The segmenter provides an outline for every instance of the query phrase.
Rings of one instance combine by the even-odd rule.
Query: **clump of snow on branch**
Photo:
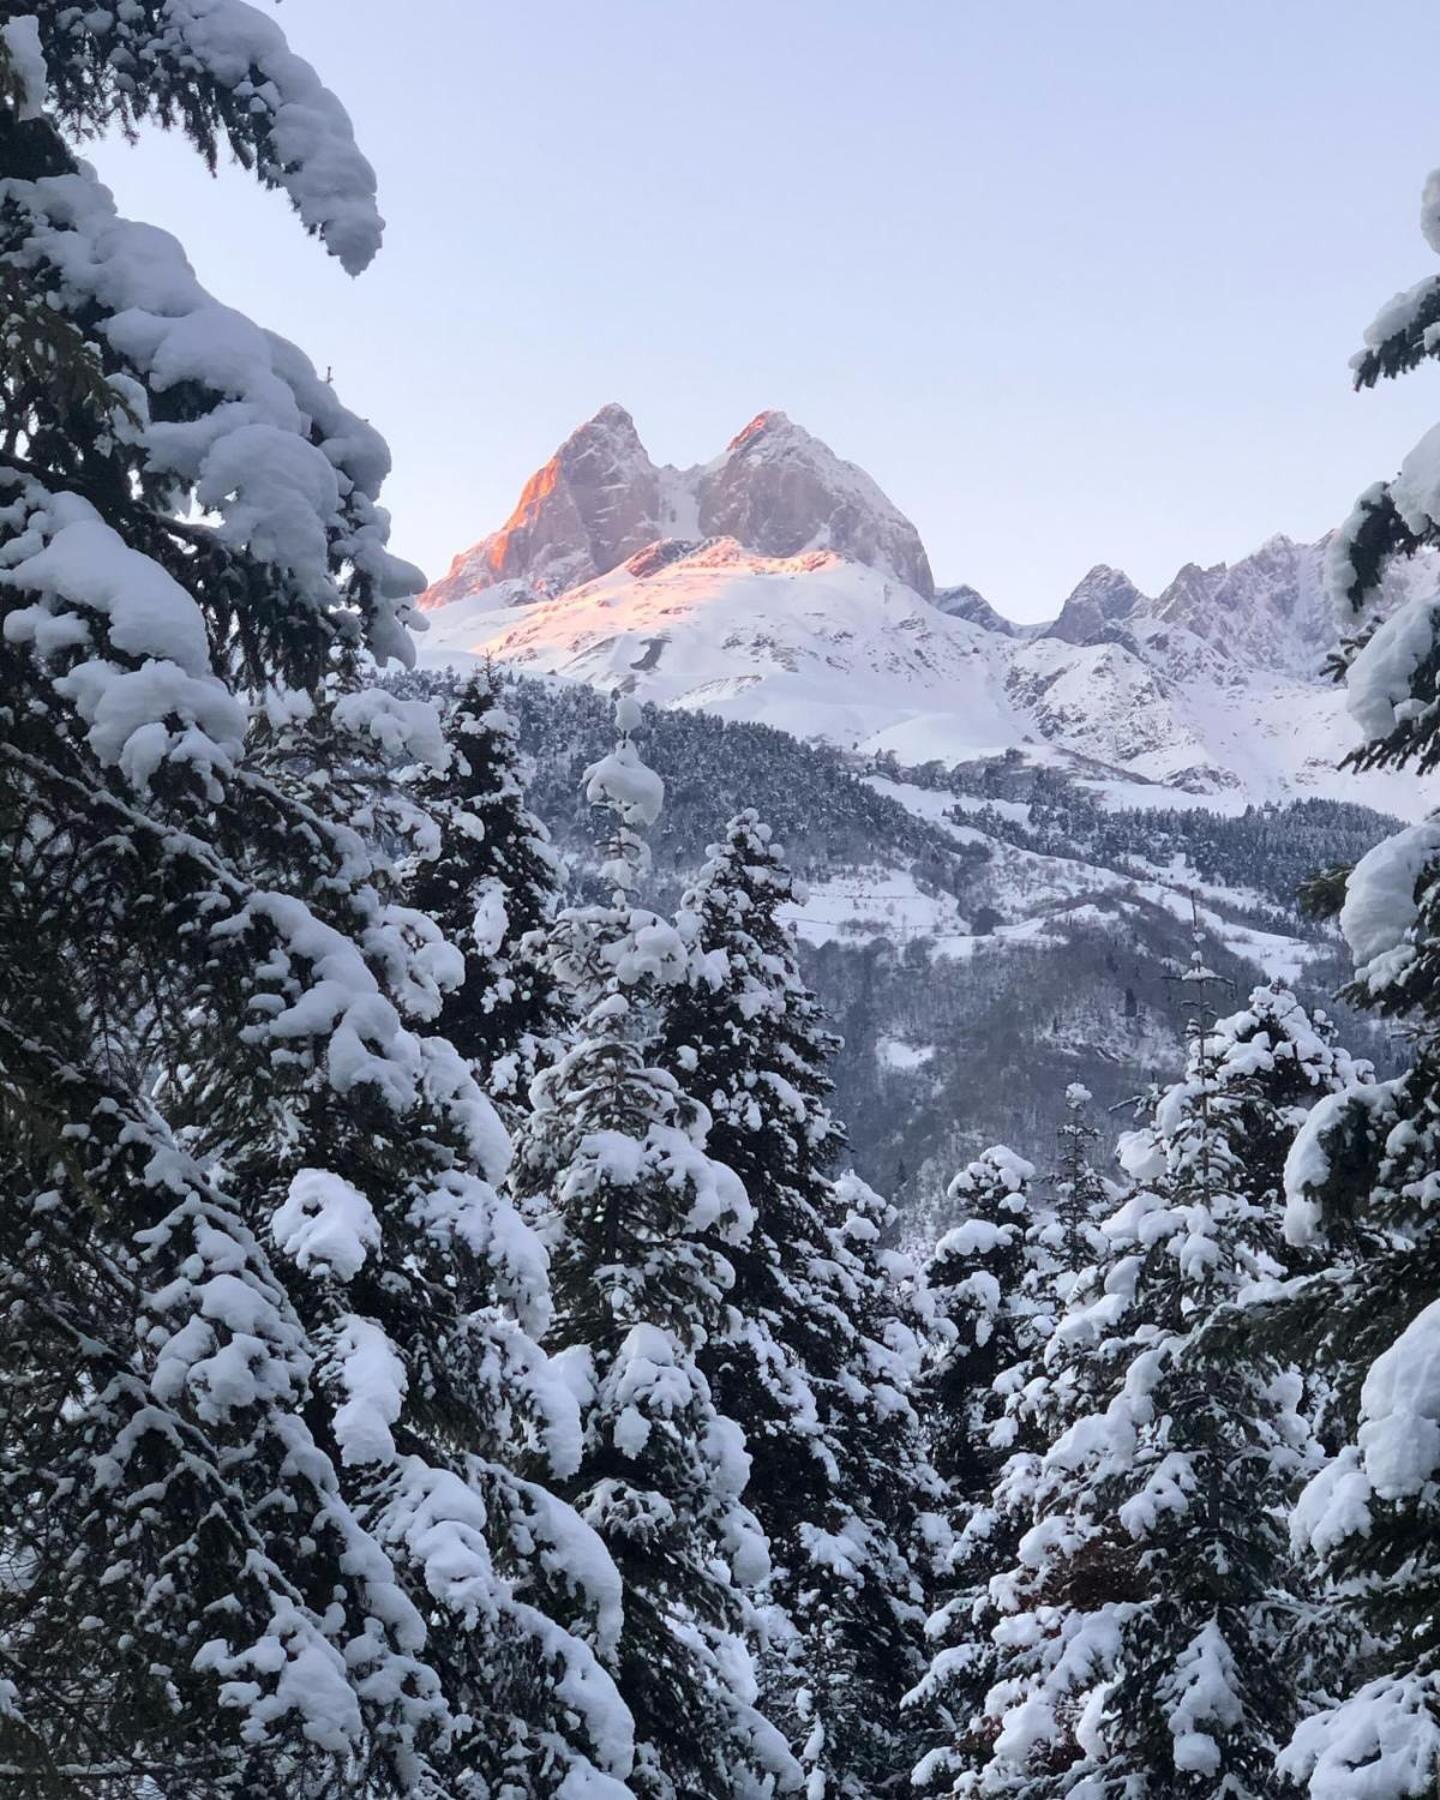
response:
[[[386,550],[390,519],[376,501],[391,462],[380,434],[345,407],[299,349],[216,301],[202,288],[176,240],[161,230],[119,218],[110,194],[88,170],[11,186],[29,226],[15,264],[53,283],[64,309],[78,314],[97,306],[103,315],[96,327],[152,393],[188,384],[211,401],[198,416],[172,421],[141,420],[140,437],[152,472],[175,477],[215,517],[219,541],[277,566],[303,587],[310,604],[343,613],[350,603],[333,574],[332,563],[349,563],[371,586],[365,635],[378,658],[413,663],[408,599],[424,585],[419,572]]]
[[[1425,1308],[1371,1366],[1361,1391],[1361,1421],[1357,1441],[1365,1472],[1376,1494],[1388,1501],[1419,1493],[1440,1466],[1440,1300]]]
[[[1434,1770],[1440,1762],[1440,1677],[1382,1678],[1364,1685],[1339,1705],[1301,1722],[1277,1766],[1282,1776],[1305,1783],[1308,1800],[1418,1800],[1433,1790]]]
[[[1376,994],[1390,986],[1416,955],[1411,933],[1418,914],[1416,887],[1424,869],[1440,855],[1440,822],[1428,820],[1386,838],[1361,858],[1348,878],[1339,924],[1355,961],[1356,979]]]
[[[61,8],[53,26],[47,21],[53,58],[65,55],[82,35],[90,35],[102,60],[119,75],[117,85],[143,94],[146,66],[157,63],[194,69],[241,101],[252,133],[259,139],[258,173],[267,184],[284,190],[302,221],[352,275],[364,270],[380,248],[384,225],[377,208],[375,171],[356,146],[352,123],[342,103],[322,82],[311,65],[291,50],[280,27],[260,8],[241,0],[165,0],[157,7]]]
[[[9,71],[18,88],[18,116],[22,121],[41,117],[49,81],[49,75],[41,44],[37,18],[33,15],[22,15],[6,22],[0,29],[0,37]]]
[[[209,775],[229,775],[239,757],[246,725],[245,709],[211,670],[204,617],[189,593],[157,562],[129,547],[84,498],[60,493],[30,512],[27,529],[4,545],[0,585],[39,597],[6,615],[4,630],[8,642],[31,645],[42,661],[94,646],[96,654],[70,663],[55,685],[77,708],[99,761],[119,768],[135,788],[145,788],[163,761],[187,761]],[[129,667],[104,654],[106,647],[142,661]]]
[[[1174,1764],[1182,1774],[1211,1775],[1218,1773],[1221,1753],[1216,1738],[1240,1723],[1245,1709],[1239,1696],[1233,1655],[1217,1623],[1211,1620],[1177,1659],[1172,1678],[1176,1696],[1169,1721],[1174,1738]]]
[[[328,1170],[307,1168],[299,1170],[290,1182],[287,1198],[275,1212],[271,1228],[277,1247],[304,1271],[329,1272],[344,1282],[353,1279],[370,1253],[380,1248],[380,1226],[369,1200],[348,1181]]]
[[[349,1314],[339,1324],[332,1349],[339,1384],[346,1397],[334,1413],[333,1426],[345,1465],[390,1462],[396,1449],[390,1429],[402,1415],[407,1379],[403,1362],[384,1330],[372,1321]]]
[[[607,804],[613,807],[628,824],[652,825],[662,811],[664,791],[663,779],[641,760],[638,749],[628,738],[623,738],[613,750],[586,770],[586,797],[591,805]]]
[[[1402,599],[1350,662],[1346,679],[1346,708],[1367,738],[1386,738],[1404,718],[1414,715],[1413,677],[1434,646],[1440,598]]]
[[[1298,1247],[1317,1245],[1323,1237],[1323,1210],[1318,1196],[1332,1177],[1331,1141],[1335,1134],[1344,1129],[1348,1115],[1357,1111],[1381,1117],[1394,1108],[1395,1084],[1357,1081],[1321,1099],[1306,1116],[1287,1153],[1283,1175],[1286,1204],[1284,1230],[1286,1241]]]
[[[393,758],[405,757],[430,769],[445,770],[451,757],[436,706],[426,700],[404,700],[384,689],[371,688],[343,695],[336,703],[332,714],[338,729],[370,740]]]

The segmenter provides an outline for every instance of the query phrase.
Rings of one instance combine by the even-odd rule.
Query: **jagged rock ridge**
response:
[[[612,403],[575,431],[546,464],[532,475],[507,523],[455,558],[447,575],[422,597],[422,606],[434,609],[494,588],[507,589],[502,602],[559,595],[613,570],[656,540],[733,538],[747,551],[784,558],[824,549],[892,576],[928,599],[936,590],[919,532],[867,475],[778,411],[763,412],[750,422],[714,461],[685,470],[653,464],[626,409]]]
[[[1335,626],[1321,577],[1326,541],[1303,545],[1279,534],[1234,564],[1184,565],[1157,598],[1147,597],[1124,572],[1102,565],[1092,568],[1067,598],[1057,619],[1041,634],[1078,646],[1114,641],[1135,643],[1137,630],[1165,624],[1183,627],[1229,663],[1307,679],[1316,677],[1335,638]]]
[[[1078,646],[1098,640],[1106,629],[1128,619],[1145,604],[1144,595],[1123,572],[1102,564],[1091,569],[1066,599],[1059,616],[1044,635]]]

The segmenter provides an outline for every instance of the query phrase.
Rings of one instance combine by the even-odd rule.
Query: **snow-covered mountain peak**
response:
[[[509,583],[511,603],[528,589],[534,595],[559,593],[612,567],[661,535],[662,474],[651,462],[628,411],[612,402],[575,430],[525,484],[516,507],[504,525],[455,558],[447,575],[420,598],[422,607],[439,607],[479,590]]]
[[[1154,602],[1156,617],[1180,617],[1190,611],[1203,609],[1218,583],[1227,571],[1223,563],[1205,567],[1192,561],[1183,565]]]
[[[1146,598],[1124,572],[1100,563],[1090,569],[1067,598],[1058,617],[1044,635],[1073,644],[1085,644],[1097,639],[1106,628],[1127,620],[1147,605]]]
[[[1276,535],[1238,562],[1204,568],[1192,563],[1182,568],[1150,609],[1154,618],[1183,625],[1233,664],[1304,677],[1315,677],[1335,637],[1334,621],[1323,584],[1324,544],[1298,544],[1284,535]]]
[[[590,419],[575,430],[569,442],[586,437],[609,433],[628,441],[643,454],[643,450],[633,417],[624,406],[617,402],[609,402],[602,406]]]
[[[797,427],[785,412],[775,409],[759,412],[730,441],[726,448],[726,455],[751,448],[763,442],[769,451],[782,450],[787,440],[814,442],[808,433]]]
[[[1168,641],[1151,629],[1156,626],[1182,627],[1191,638],[1203,641],[1231,669],[1308,678],[1317,674],[1334,639],[1334,627],[1322,580],[1325,542],[1307,546],[1278,533],[1236,564],[1185,564],[1156,598],[1147,597],[1123,571],[1101,563],[1090,570],[1068,596],[1057,619],[1038,635],[1081,646],[1117,639],[1163,652]]]
[[[538,598],[559,595],[603,575],[658,540],[733,537],[744,549],[775,558],[826,549],[892,576],[928,598],[935,588],[919,533],[869,476],[777,410],[758,413],[715,460],[686,470],[653,464],[628,411],[611,403],[571,434],[551,459],[529,479],[507,523],[456,558],[449,572],[422,597],[422,605],[432,610],[506,582],[521,584]]]
[[[722,459],[702,470],[699,483],[699,524],[705,536],[732,536],[748,548],[769,556],[791,556],[809,549],[828,549],[894,577],[927,598],[934,594],[933,575],[918,531],[861,468],[838,457],[829,447],[779,411],[759,413],[732,441]]]
[[[988,630],[1003,636],[1013,638],[1025,635],[1021,628],[998,612],[977,589],[966,584],[936,590],[933,601],[938,610],[951,616],[966,619]]]

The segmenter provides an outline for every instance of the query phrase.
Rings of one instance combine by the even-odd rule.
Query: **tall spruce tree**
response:
[[[450,759],[444,770],[425,769],[414,784],[415,797],[439,826],[438,840],[416,859],[406,894],[409,904],[432,919],[465,954],[465,981],[446,995],[437,1026],[471,1064],[479,1081],[512,1118],[526,1103],[530,1083],[552,1050],[559,1027],[559,1012],[546,964],[537,952],[538,936],[554,916],[559,867],[545,827],[526,806],[514,723],[505,709],[502,686],[487,668],[469,676],[444,716]]]
[[[610,1662],[637,1724],[635,1791],[655,1800],[734,1800],[794,1787],[799,1774],[779,1732],[761,1713],[745,1634],[751,1622],[749,1595],[769,1571],[765,1534],[743,1501],[751,1464],[740,1425],[725,1413],[702,1366],[702,1353],[724,1327],[736,1267],[754,1231],[754,1209],[739,1175],[707,1150],[708,1116],[657,1063],[657,992],[684,977],[689,953],[676,929],[636,903],[649,855],[637,827],[654,824],[664,799],[661,781],[641,760],[632,735],[642,720],[639,706],[627,696],[616,705],[616,748],[586,771],[586,795],[601,816],[608,903],[565,909],[549,932],[548,970],[578,1015],[573,1044],[534,1084],[534,1110],[524,1126],[517,1184],[553,1247],[556,1314],[552,1340],[582,1409],[581,1465],[568,1490],[621,1569],[625,1624]]]
[[[909,1266],[887,1249],[892,1210],[854,1176],[833,1177],[845,1135],[826,1107],[835,1042],[802,978],[781,909],[797,899],[796,885],[768,828],[750,810],[735,817],[684,900],[679,922],[691,953],[687,980],[665,994],[663,1058],[684,1093],[712,1116],[709,1148],[743,1178],[755,1215],[754,1230],[732,1253],[737,1276],[722,1320],[700,1355],[719,1404],[743,1425],[753,1464],[749,1498],[769,1538],[774,1568],[766,1591],[769,1642],[763,1665],[766,1709],[785,1725],[806,1769],[807,1795],[864,1797],[883,1791],[906,1766],[907,1737],[898,1702],[917,1671],[915,1639],[937,1492],[909,1399],[919,1344],[898,1288]]]
[[[403,615],[420,577],[386,552],[385,447],[294,348],[211,300],[168,235],[124,221],[66,141],[109,125],[176,124],[210,160],[223,139],[353,271],[379,244],[373,180],[341,108],[263,14],[235,0],[194,8],[143,3],[112,10],[0,8],[1,303],[7,311],[0,521],[0,958],[36,979],[7,982],[0,1004],[1,1163],[8,1201],[0,1218],[0,1545],[14,1579],[0,1589],[0,1765],[25,1793],[505,1795],[625,1791],[630,1722],[591,1647],[618,1618],[618,1585],[597,1541],[555,1497],[487,1456],[529,1427],[538,1458],[578,1455],[575,1411],[530,1336],[544,1307],[544,1256],[492,1190],[507,1151],[495,1117],[450,1046],[424,1033],[460,960],[429,921],[396,905],[381,857],[334,794],[350,744],[403,743],[444,756],[428,714],[361,687],[365,658],[410,657]],[[269,730],[290,734],[308,706],[316,741],[277,760]]]
[[[1104,1242],[1099,1227],[1110,1209],[1108,1188],[1090,1158],[1101,1136],[1090,1115],[1091,1093],[1081,1083],[1071,1083],[1065,1091],[1065,1117],[1057,1133],[1057,1161],[1048,1181],[1051,1214],[1045,1236],[1061,1274],[1058,1291],[1066,1298],[1074,1275],[1092,1265]]]
[[[1248,1122],[1263,1104],[1247,1042],[1218,1027],[1199,960],[1188,971],[1193,993],[1186,1078],[1164,1094],[1149,1125],[1125,1145],[1125,1160],[1141,1185],[1119,1218],[1136,1260],[1133,1295],[1120,1325],[1125,1384],[1106,1410],[1104,1437],[1090,1455],[1077,1510],[1101,1551],[1117,1545],[1136,1587],[1114,1614],[1117,1638],[1112,1681],[1091,1699],[1080,1742],[1089,1768],[1077,1791],[1097,1796],[1188,1795],[1254,1800],[1288,1791],[1274,1764],[1295,1700],[1283,1657],[1295,1603],[1282,1516],[1309,1451],[1298,1377],[1257,1352],[1243,1357],[1206,1326],[1248,1286],[1280,1276],[1275,1195],[1250,1177]],[[1061,1459],[1088,1427],[1080,1420],[1058,1447]]]
[[[923,1722],[929,1744],[914,1774],[914,1786],[921,1793],[949,1793],[961,1766],[957,1748],[970,1734],[995,1675],[993,1649],[985,1637],[989,1579],[1008,1565],[1015,1552],[1013,1523],[992,1503],[998,1472],[1020,1450],[1038,1448],[1023,1402],[1033,1363],[1053,1324],[1055,1262],[1045,1240],[1055,1222],[1034,1210],[1034,1167],[1003,1146],[994,1146],[960,1172],[949,1186],[947,1198],[960,1220],[941,1237],[924,1270],[924,1286],[933,1307],[933,1344],[917,1400],[936,1469],[942,1478],[954,1529],[940,1580],[944,1598],[925,1626],[931,1657],[925,1676],[906,1699],[912,1716]]]
[[[1294,1346],[1314,1353],[1334,1384],[1341,1449],[1305,1492],[1294,1518],[1296,1535],[1324,1575],[1351,1654],[1318,1714],[1301,1724],[1285,1765],[1317,1800],[1357,1794],[1380,1800],[1431,1792],[1440,1778],[1440,1564],[1435,1555],[1440,1437],[1440,1239],[1435,1228],[1440,1108],[1440,826],[1433,817],[1391,836],[1361,859],[1346,882],[1339,922],[1356,967],[1348,998],[1396,1021],[1412,1042],[1410,1066],[1395,1080],[1356,1087],[1317,1108],[1300,1134],[1287,1167],[1288,1235],[1305,1253],[1332,1261],[1297,1293],[1288,1314]],[[1429,772],[1440,762],[1440,649],[1433,576],[1407,560],[1440,543],[1433,430],[1406,456],[1396,477],[1368,487],[1330,545],[1326,575],[1345,639],[1337,663],[1361,738],[1346,760],[1351,766]],[[1440,277],[1430,275],[1383,306],[1352,365],[1357,388],[1405,373],[1440,354]],[[1431,173],[1422,192],[1421,228],[1431,248],[1440,252],[1440,173]]]
[[[942,1238],[929,1274],[930,1290],[942,1299],[951,1290],[963,1299],[962,1319],[998,1317],[978,1357],[956,1359],[942,1332],[935,1376],[926,1385],[926,1414],[932,1433],[949,1430],[969,1449],[950,1477],[955,1529],[947,1561],[946,1594],[926,1625],[933,1659],[908,1702],[927,1723],[930,1747],[915,1772],[915,1786],[928,1793],[981,1792],[996,1730],[988,1709],[991,1697],[1014,1672],[1009,1571],[1033,1522],[1029,1501],[1038,1460],[1064,1423],[1074,1395],[1066,1387],[1066,1359],[1046,1360],[1057,1319],[1079,1291],[1090,1291],[1108,1254],[1102,1223],[1112,1206],[1111,1190],[1089,1158],[1099,1134],[1088,1118],[1089,1092],[1077,1082],[1067,1088],[1054,1172],[1042,1183],[1009,1152],[991,1152],[952,1184],[952,1195],[968,1190],[967,1204],[1008,1224],[1008,1244],[961,1226],[958,1242]]]
[[[1305,1594],[1289,1557],[1282,1521],[1292,1490],[1315,1455],[1296,1371],[1232,1325],[1241,1295],[1274,1288],[1283,1276],[1277,1197],[1264,1147],[1282,1142],[1306,1093],[1312,1105],[1344,1086],[1351,1064],[1284,990],[1258,989],[1244,1010],[1217,1021],[1205,997],[1210,973],[1197,962],[1186,985],[1192,999],[1185,1078],[1157,1094],[1149,1119],[1120,1145],[1135,1187],[1104,1227],[1105,1251],[1094,1270],[1081,1274],[1045,1354],[1045,1378],[1033,1398],[1051,1439],[1041,1454],[1015,1456],[998,1480],[998,1504],[1028,1523],[1014,1567],[991,1582],[996,1680],[960,1758],[954,1793],[1099,1796],[1272,1795],[1289,1791],[1274,1762],[1297,1701],[1288,1657]],[[1262,1152],[1256,1180],[1246,1165],[1251,1142]]]
[[[535,1341],[550,1319],[547,1256],[497,1187],[508,1169],[509,1141],[494,1111],[453,1044],[427,1029],[460,974],[460,955],[430,919],[389,897],[397,875],[348,818],[307,810],[289,840],[272,837],[258,887],[241,914],[212,931],[202,999],[190,1019],[199,1039],[172,1106],[190,1141],[225,1167],[228,1189],[275,1246],[274,1265],[315,1349],[314,1387],[330,1410],[321,1439],[336,1461],[341,1494],[386,1551],[398,1582],[425,1602],[426,1648],[446,1710],[444,1780],[479,1793],[550,1794],[567,1778],[630,1767],[630,1721],[591,1647],[613,1642],[619,1625],[619,1580],[594,1535],[543,1483],[574,1471],[579,1455],[578,1408]],[[280,805],[291,782],[313,791],[317,774],[334,814],[346,813],[337,796],[359,774],[361,813],[386,816],[384,751],[443,748],[429,707],[363,689],[306,712],[292,696],[287,715],[305,729],[266,735],[260,759]],[[237,1046],[225,1023],[247,1011],[252,1022]],[[389,980],[383,987],[353,947],[357,940]]]

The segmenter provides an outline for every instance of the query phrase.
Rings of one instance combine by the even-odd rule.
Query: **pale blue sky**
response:
[[[506,515],[524,478],[575,424],[612,398],[629,406],[656,460],[707,460],[758,409],[778,406],[872,473],[920,527],[941,581],[970,581],[1014,616],[1044,616],[1094,561],[1116,563],[1153,591],[1185,560],[1233,559],[1275,531],[1316,536],[1440,414],[1440,375],[1428,369],[1370,396],[1349,393],[1346,361],[1381,301],[1435,268],[1415,225],[1423,176],[1440,158],[1433,5],[1410,0],[876,0],[529,0],[286,0],[279,20],[344,99],[380,176],[388,246],[370,273],[353,283],[303,237],[281,201],[223,169],[218,187],[174,145],[103,146],[96,159],[126,210],[177,230],[213,290],[298,341],[391,440],[396,547],[432,572]]]

